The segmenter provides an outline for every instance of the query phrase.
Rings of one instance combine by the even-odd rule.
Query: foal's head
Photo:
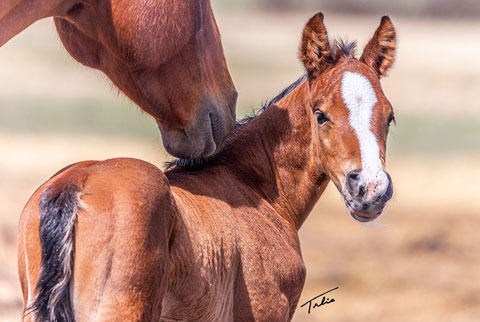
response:
[[[352,216],[359,221],[365,222],[373,220],[381,214],[387,201],[392,197],[393,191],[391,178],[385,170],[386,140],[391,122],[394,121],[393,108],[383,93],[379,79],[384,76],[394,61],[396,42],[396,36],[393,24],[387,16],[383,17],[378,28],[358,60],[354,55],[354,44],[330,46],[322,14],[318,13],[309,21],[304,29],[300,51],[300,57],[307,71],[308,93],[305,104],[311,108],[313,123],[313,138],[319,167],[334,183],[343,196],[345,202]]]
[[[186,159],[190,159],[210,156],[219,150],[235,122],[235,108],[237,95],[226,64],[220,37],[209,0],[189,1],[149,0],[65,0],[64,13],[55,17],[56,26],[63,44],[73,57],[83,64],[103,71],[115,85],[149,114],[154,117],[160,130],[165,148],[172,155]]]

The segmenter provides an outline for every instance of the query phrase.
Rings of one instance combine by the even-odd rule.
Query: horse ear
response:
[[[383,16],[380,24],[373,36],[366,46],[360,59],[360,61],[373,68],[379,77],[384,76],[390,67],[392,66],[395,59],[396,43],[396,34],[395,29],[389,17],[387,16]]]
[[[309,80],[313,79],[324,70],[328,62],[332,60],[332,56],[326,28],[323,22],[324,16],[320,11],[310,19],[304,28],[302,38],[299,55],[301,60],[303,63],[308,74]]]

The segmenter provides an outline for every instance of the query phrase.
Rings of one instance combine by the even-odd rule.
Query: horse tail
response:
[[[27,312],[34,313],[36,322],[43,322],[47,321],[54,322],[75,322],[70,287],[73,274],[74,248],[74,236],[77,213],[82,205],[79,186],[72,184],[71,176],[67,183],[53,181],[42,194],[39,205],[39,226],[41,250],[41,265],[36,290],[37,294]]]

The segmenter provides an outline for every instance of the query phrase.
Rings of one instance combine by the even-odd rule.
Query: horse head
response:
[[[391,105],[385,96],[380,84],[380,78],[384,76],[393,63],[396,45],[396,35],[394,27],[390,19],[384,16],[372,39],[368,42],[359,60],[355,56],[355,44],[336,43],[334,47],[330,45],[322,14],[319,13],[310,19],[304,29],[300,49],[300,57],[307,71],[308,93],[305,98],[305,105],[310,106],[313,118],[312,125],[313,137],[318,168],[332,180],[342,195],[345,203],[354,219],[364,222],[373,220],[381,214],[387,201],[392,197],[393,191],[392,181],[385,167],[386,140],[390,125],[394,119],[394,113]]]
[[[209,0],[192,1],[100,0],[39,0],[34,2],[25,0],[6,0],[0,4],[0,46],[37,20],[53,16],[60,38],[68,52],[80,63],[103,71],[119,89],[156,120],[161,133],[164,145],[167,151],[177,157],[191,159],[211,156],[219,150],[235,122],[235,109],[237,95],[226,64],[219,33]]]

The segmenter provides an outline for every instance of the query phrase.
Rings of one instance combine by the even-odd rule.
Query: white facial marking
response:
[[[364,76],[358,73],[352,72],[345,72],[342,79],[341,90],[344,102],[349,111],[349,122],[357,135],[360,146],[362,165],[361,179],[368,185],[368,191],[367,198],[369,199],[375,195],[380,191],[384,191],[388,184],[388,179],[382,169],[382,164],[380,158],[380,152],[377,140],[370,128],[373,111],[373,108],[377,102],[377,98],[374,90],[369,80]]]

